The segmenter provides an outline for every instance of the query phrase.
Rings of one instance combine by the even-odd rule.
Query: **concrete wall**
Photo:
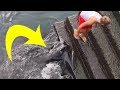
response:
[[[62,37],[73,49],[76,54],[75,66],[76,66],[75,72],[78,79],[88,78],[89,79],[119,79],[120,77],[120,38],[120,16],[118,11],[99,11],[101,14],[109,16],[111,18],[112,22],[110,25],[92,29],[92,30],[88,35],[88,42],[84,45],[82,44],[80,40],[78,40],[74,39],[73,34],[73,29],[76,28],[77,28],[77,17],[76,19],[77,14],[72,16],[67,17],[65,21],[55,23],[55,29],[57,32],[59,37]]]

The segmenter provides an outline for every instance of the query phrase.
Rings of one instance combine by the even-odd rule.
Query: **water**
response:
[[[41,27],[41,31],[44,38],[47,34],[48,34],[52,24],[58,21],[65,20],[66,17],[72,15],[76,13],[78,11],[0,11],[0,63],[2,63],[2,61],[6,58],[5,55],[6,54],[5,47],[5,35],[7,31],[10,26],[16,24],[20,24],[25,25],[35,30],[36,30],[37,27],[40,23]]]
[[[43,34],[43,37],[47,36],[45,35],[48,34],[52,24],[57,21],[65,20],[66,17],[72,15],[76,13],[75,11],[22,11],[18,13],[20,13],[20,14],[14,18],[14,23],[18,23],[26,25],[36,30],[37,26],[40,24],[41,25],[41,29]]]

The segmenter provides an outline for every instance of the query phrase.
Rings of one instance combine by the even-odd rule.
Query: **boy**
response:
[[[82,11],[78,17],[78,29],[76,30],[75,28],[74,33],[74,37],[77,39],[79,39],[79,35],[80,37],[83,41],[84,42],[86,42],[87,41],[86,36],[88,32],[90,32],[93,26],[96,27],[100,26],[101,25],[107,25],[111,23],[111,21],[109,17],[100,15],[98,12],[94,11]]]

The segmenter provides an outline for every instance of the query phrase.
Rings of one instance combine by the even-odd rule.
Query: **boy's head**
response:
[[[102,25],[107,25],[111,23],[111,21],[109,17],[107,16],[103,16],[100,21]]]

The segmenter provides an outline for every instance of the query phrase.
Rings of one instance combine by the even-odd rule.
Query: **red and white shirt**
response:
[[[100,20],[102,17],[98,12],[94,11],[82,11],[80,14],[78,24],[78,26],[87,21],[92,17],[95,16],[98,23],[99,21],[100,23]],[[91,26],[83,27],[83,29],[92,29],[92,24]]]

